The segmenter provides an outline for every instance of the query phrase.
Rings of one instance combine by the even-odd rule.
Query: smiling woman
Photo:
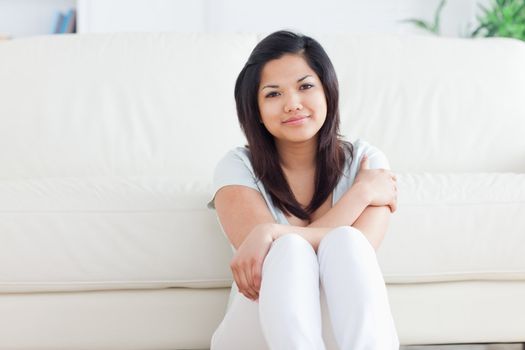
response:
[[[363,140],[346,142],[339,133],[338,83],[332,63],[319,43],[312,38],[285,31],[270,34],[256,46],[237,79],[235,93],[239,121],[249,145],[231,150],[217,165],[214,177],[214,196],[208,206],[216,209],[221,225],[235,252],[231,265],[234,280],[230,302],[225,318],[213,335],[211,350],[262,349],[397,349],[399,345],[396,329],[391,315],[385,286],[375,253],[387,228],[390,213],[396,210],[397,202],[396,180],[383,153]]]

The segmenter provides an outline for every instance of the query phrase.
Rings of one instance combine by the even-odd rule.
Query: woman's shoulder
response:
[[[228,185],[240,185],[259,190],[258,187],[249,158],[249,150],[244,147],[235,147],[227,152],[219,161],[216,166],[214,171],[213,178],[212,199],[208,204],[208,208],[214,208],[214,200],[216,192],[221,188]]]
[[[227,163],[237,162],[241,162],[247,166],[251,168],[250,153],[249,149],[245,146],[244,147],[240,146],[237,146],[227,151],[224,156],[223,156],[219,162],[219,164],[226,162]]]
[[[352,142],[353,148],[352,161],[356,161],[358,165],[365,154],[367,155],[370,162],[370,168],[389,168],[389,164],[385,154],[380,148],[374,145],[366,140],[359,138]]]
[[[222,174],[226,175],[230,175],[233,173],[239,174],[244,173],[252,175],[253,173],[253,168],[250,159],[250,152],[247,147],[238,146],[233,148],[226,152],[224,156],[220,159],[216,166],[215,171],[215,176]]]
[[[233,148],[227,153],[231,153],[239,157],[248,158],[249,160],[250,155],[250,151],[248,147],[246,146],[238,146]]]
[[[376,147],[366,140],[361,138],[358,138],[352,142],[353,147],[354,145],[354,150],[357,151],[363,152],[372,149],[376,148]]]

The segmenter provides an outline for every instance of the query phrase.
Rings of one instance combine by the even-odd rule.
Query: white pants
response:
[[[325,350],[384,350],[399,349],[399,341],[390,309],[384,281],[372,246],[360,231],[350,226],[342,226],[331,231],[320,241],[317,256],[310,243],[297,234],[287,234],[274,241],[263,263],[261,287],[258,302],[252,301],[237,291],[221,323],[212,337],[211,350]]]

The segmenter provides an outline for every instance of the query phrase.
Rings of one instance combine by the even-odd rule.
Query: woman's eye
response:
[[[265,97],[269,98],[278,96],[279,94],[280,93],[273,91],[275,92],[272,92],[268,93]]]
[[[313,87],[315,86],[313,84],[305,83],[307,84],[302,84],[300,88],[301,89],[303,90],[312,88]]]

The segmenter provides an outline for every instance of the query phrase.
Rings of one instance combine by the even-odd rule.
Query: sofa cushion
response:
[[[207,288],[228,287],[231,282],[229,263],[232,252],[213,211],[205,208],[212,188],[206,184],[189,183],[185,186],[175,185],[172,179],[159,177],[136,177],[102,178],[73,178],[0,181],[0,188],[0,292],[70,291],[81,290],[144,289],[176,287]],[[387,283],[409,283],[466,280],[525,280],[525,256],[522,252],[525,242],[525,175],[508,173],[464,174],[398,174],[399,209],[392,217],[391,226],[377,255]]]
[[[525,244],[525,174],[505,173],[481,173],[441,174],[420,173],[418,174],[398,174],[399,209],[392,217],[390,228],[377,254],[387,283],[430,282],[464,280],[525,280],[525,255],[523,251]]]
[[[80,290],[184,287],[207,288],[228,286],[231,282],[229,262],[232,251],[221,231],[213,211],[206,208],[206,203],[209,198],[209,186],[189,182],[186,186],[175,185],[171,178],[146,178],[142,177],[102,178],[57,178],[26,180],[0,181],[0,292],[68,291]]]
[[[215,164],[229,149],[245,144],[239,129],[233,93],[235,80],[254,46],[263,37],[251,34],[116,33],[103,34],[54,35],[16,39],[0,45],[0,114],[2,121],[0,132],[0,178],[68,177],[125,175],[172,176],[183,182],[195,180],[209,181]],[[364,139],[385,152],[393,169],[409,172],[501,172],[506,171],[525,172],[525,105],[522,101],[525,88],[525,42],[505,38],[469,39],[376,35],[321,35],[317,39],[323,44],[335,66],[340,86],[341,133],[349,139]]]

